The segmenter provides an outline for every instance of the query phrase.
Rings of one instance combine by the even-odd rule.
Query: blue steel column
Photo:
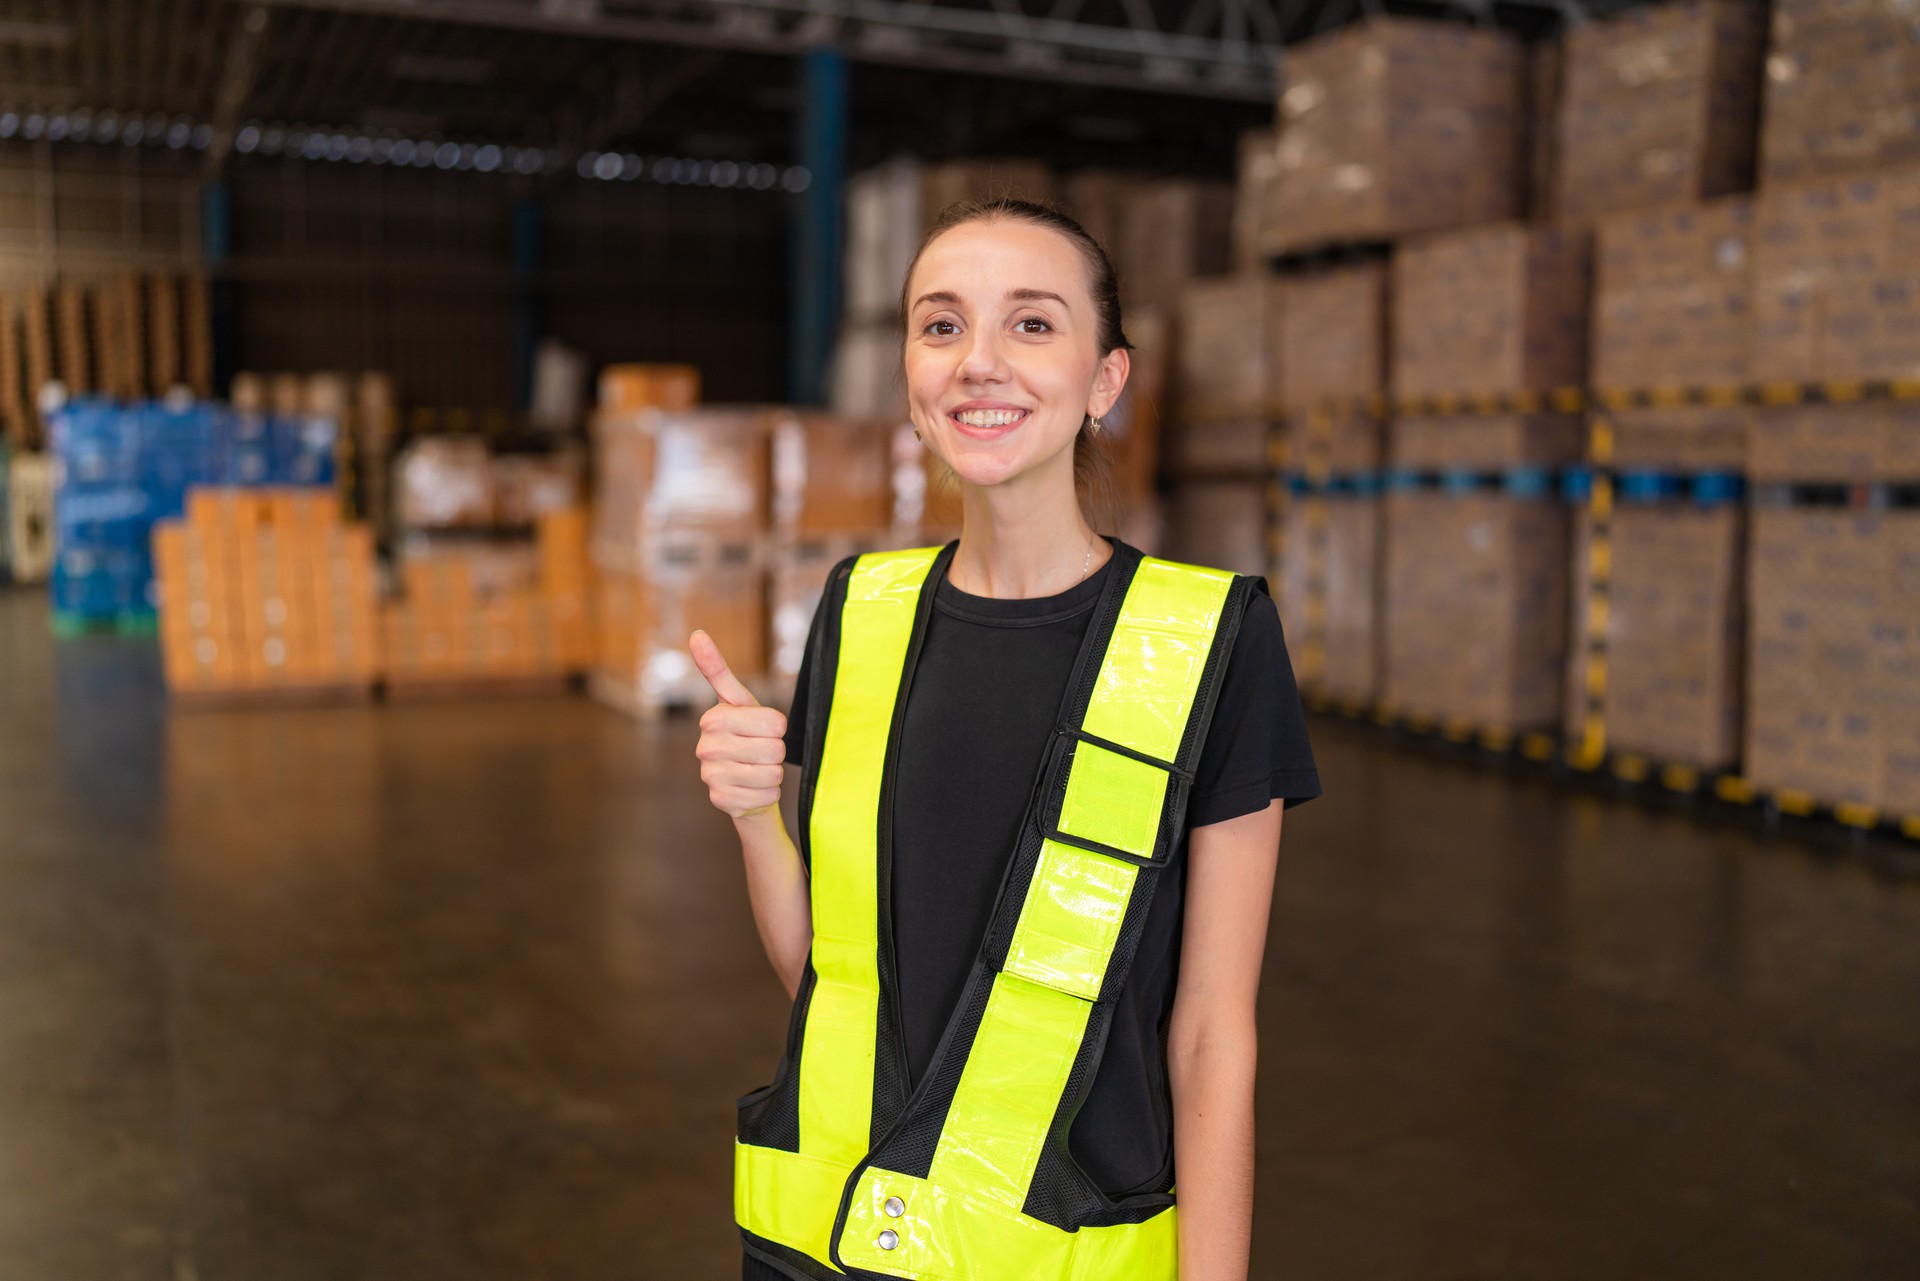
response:
[[[515,401],[523,411],[532,408],[535,351],[540,321],[535,277],[540,265],[540,219],[537,199],[531,195],[521,197],[515,204],[513,214],[513,251],[515,278],[512,345]]]
[[[792,400],[800,405],[825,403],[835,336],[839,320],[842,271],[842,226],[844,217],[848,85],[846,57],[838,49],[823,47],[811,50],[802,58],[799,162],[812,175],[806,190],[794,196],[792,296],[790,310],[789,387]]]
[[[212,391],[217,398],[226,396],[234,371],[235,312],[232,283],[225,278],[225,269],[232,250],[232,207],[230,187],[224,177],[207,180],[202,189],[202,252],[208,277],[210,338],[212,351]]]

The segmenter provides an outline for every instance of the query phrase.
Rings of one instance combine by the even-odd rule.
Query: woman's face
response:
[[[1071,474],[1073,441],[1086,415],[1107,413],[1124,383],[1128,361],[1124,349],[1103,355],[1098,348],[1098,323],[1082,254],[1064,234],[1023,220],[970,221],[941,235],[924,249],[909,281],[905,365],[910,414],[925,443],[965,481],[986,487],[1063,465]]]

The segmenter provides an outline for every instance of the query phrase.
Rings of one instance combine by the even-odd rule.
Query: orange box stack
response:
[[[168,687],[182,694],[224,694],[268,690],[365,692],[381,672],[372,537],[366,526],[341,522],[329,491],[205,489],[190,494],[186,521],[160,523],[155,532],[163,660]]]

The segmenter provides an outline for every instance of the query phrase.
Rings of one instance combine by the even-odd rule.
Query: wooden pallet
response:
[[[213,395],[213,359],[211,286],[205,274],[196,274],[184,280],[181,312],[185,359],[185,381],[195,397],[205,400]]]
[[[504,697],[550,697],[568,693],[570,684],[569,677],[559,674],[536,676],[495,677],[477,676],[453,678],[387,677],[383,684],[385,698],[391,702]]]
[[[148,307],[146,328],[148,369],[153,393],[162,396],[182,381],[181,320],[181,289],[178,281],[170,275],[159,273],[148,278],[146,289]]]
[[[26,448],[32,417],[29,408],[31,401],[26,380],[21,317],[17,298],[0,296],[0,428],[8,442],[18,449]]]
[[[55,326],[57,334],[55,366],[59,380],[63,382],[71,395],[95,390],[96,353],[90,342],[88,297],[81,285],[69,282],[59,286],[55,295]]]
[[[249,687],[169,689],[169,701],[175,709],[196,711],[258,708],[281,708],[370,704],[375,698],[375,687],[369,682],[311,685],[253,686]]]

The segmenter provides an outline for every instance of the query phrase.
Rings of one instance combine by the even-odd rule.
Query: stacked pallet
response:
[[[1382,421],[1379,411],[1387,376],[1387,263],[1375,260],[1293,274],[1284,280],[1279,360],[1287,372],[1280,399],[1285,421],[1285,465],[1293,474],[1280,532],[1281,607],[1294,648],[1296,673],[1304,688],[1353,704],[1370,703],[1379,696],[1381,610],[1380,606]]]
[[[1384,606],[1387,623],[1382,694],[1392,708],[1427,719],[1513,733],[1558,726],[1566,645],[1569,523],[1557,491],[1559,472],[1580,458],[1579,420],[1571,415],[1518,408],[1584,382],[1587,308],[1585,239],[1577,233],[1509,224],[1421,238],[1403,247],[1394,260],[1392,381],[1403,402],[1425,401],[1443,413],[1397,416],[1391,427]],[[1458,407],[1504,404],[1511,412],[1458,414]]]
[[[399,696],[557,688],[564,678],[587,669],[592,651],[584,512],[576,508],[548,512],[538,517],[533,543],[433,546],[405,556],[401,563],[402,597],[385,605],[381,615],[387,692]]]
[[[590,683],[596,697],[616,708],[645,716],[704,701],[706,685],[686,650],[687,636],[698,627],[709,631],[736,671],[751,681],[766,674],[765,574],[773,413],[758,407],[681,409],[607,407],[604,403],[591,422],[596,494],[590,552],[595,572],[596,654]]]
[[[381,671],[372,534],[364,525],[341,522],[333,496],[324,492],[211,488],[192,491],[185,521],[163,521],[154,530],[163,668],[169,690],[180,700],[216,701],[259,694],[365,697]]]

